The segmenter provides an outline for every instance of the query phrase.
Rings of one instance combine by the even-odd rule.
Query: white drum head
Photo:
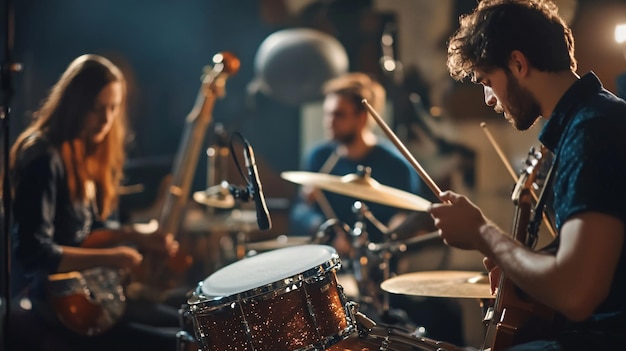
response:
[[[338,258],[336,251],[333,247],[324,245],[303,245],[274,250],[256,255],[228,265],[215,272],[203,281],[201,288],[203,294],[212,297],[223,297],[241,293],[252,289],[264,286],[283,279],[291,277]]]

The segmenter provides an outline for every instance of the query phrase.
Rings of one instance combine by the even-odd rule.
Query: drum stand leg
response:
[[[391,278],[391,261],[394,251],[391,245],[379,245],[382,249],[370,249],[370,244],[364,220],[366,218],[380,230],[385,236],[384,241],[389,242],[389,229],[376,218],[363,203],[356,201],[353,206],[353,211],[358,218],[351,233],[353,238],[353,246],[355,253],[353,260],[353,265],[355,270],[355,274],[361,297],[371,298],[371,302],[380,318],[383,323],[394,325],[400,325],[414,330],[416,335],[425,334],[424,328],[414,325],[405,311],[400,309],[391,308],[390,303],[390,297],[389,293],[380,289],[380,283]],[[378,282],[373,281],[371,274],[368,268],[372,265],[369,261],[373,253],[383,261],[372,262],[377,265],[376,269],[381,271],[382,275],[382,281]]]

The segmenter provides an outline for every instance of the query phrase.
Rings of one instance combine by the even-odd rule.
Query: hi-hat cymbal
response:
[[[488,276],[482,272],[460,271],[424,271],[405,274],[400,275],[384,281],[381,285],[382,290],[392,293],[416,296],[444,297],[461,298],[468,298],[491,299],[496,297],[490,293],[490,286]]]
[[[209,187],[203,191],[197,191],[193,193],[193,199],[197,202],[204,205],[211,207],[227,209],[235,207],[235,200],[232,194],[230,194],[227,183],[222,183],[217,185]]]
[[[417,211],[425,211],[429,208],[430,202],[418,196],[411,193],[387,186],[381,184],[366,173],[365,175],[354,174],[350,174],[343,176],[338,176],[321,173],[308,172],[302,171],[289,171],[280,173],[282,178],[291,182],[303,185],[308,185],[332,192],[353,197],[360,200],[369,201],[393,207]]]
[[[269,251],[286,247],[303,245],[307,244],[311,241],[309,237],[290,236],[280,235],[274,239],[262,241],[252,242],[246,244],[246,250],[251,251],[262,252]]]
[[[203,211],[190,211],[186,217],[183,225],[187,230],[193,233],[222,232],[229,232],[233,233],[248,232],[258,229],[255,210],[246,210],[234,209],[227,212],[214,214],[209,216]]]

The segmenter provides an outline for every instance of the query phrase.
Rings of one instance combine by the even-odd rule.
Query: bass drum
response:
[[[328,351],[377,351],[381,350],[396,351],[460,351],[463,349],[452,344],[423,337],[417,337],[402,329],[390,326],[386,326],[378,324],[373,327],[367,332],[360,332],[326,349]]]

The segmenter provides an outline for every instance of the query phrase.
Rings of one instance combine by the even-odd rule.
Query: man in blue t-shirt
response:
[[[305,171],[341,176],[358,173],[360,166],[367,167],[371,172],[370,176],[381,184],[420,196],[428,195],[432,200],[432,194],[401,154],[388,141],[381,141],[372,131],[373,120],[361,101],[365,98],[380,114],[385,104],[385,90],[379,83],[362,73],[350,73],[327,82],[324,89],[325,97],[323,105],[324,117],[323,123],[330,139],[315,146],[309,151],[303,167]],[[361,199],[311,187],[303,186],[297,202],[291,214],[291,230],[296,235],[311,235],[316,233],[325,220],[336,219],[352,227],[358,219],[359,213],[353,209],[354,202]],[[408,213],[407,211],[369,201],[362,201],[376,219],[386,226],[402,222]],[[384,240],[382,229],[368,221],[364,221],[369,241],[380,242]],[[432,229],[432,220],[422,213],[425,221],[416,225],[415,231]],[[339,235],[337,245],[345,244]],[[420,216],[416,212],[412,216]]]

